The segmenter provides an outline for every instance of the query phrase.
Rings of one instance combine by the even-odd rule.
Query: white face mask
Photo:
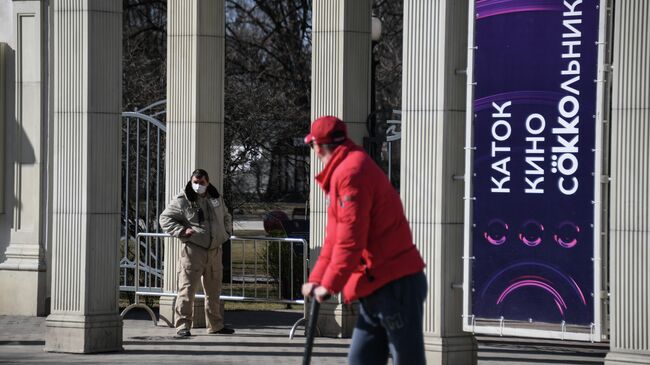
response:
[[[199,194],[203,194],[206,192],[207,188],[207,186],[201,185],[196,183],[192,183],[192,187],[195,192]]]

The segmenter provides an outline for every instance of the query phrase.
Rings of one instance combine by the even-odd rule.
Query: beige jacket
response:
[[[159,220],[161,227],[164,231],[186,243],[191,243],[210,250],[218,248],[229,239],[232,233],[232,218],[220,195],[214,186],[210,184],[204,197],[199,196],[191,189],[191,183],[187,183],[186,189],[175,196],[160,216]],[[183,234],[187,228],[191,228],[196,232],[188,237]]]

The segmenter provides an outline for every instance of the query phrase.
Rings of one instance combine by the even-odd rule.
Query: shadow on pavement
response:
[[[179,350],[148,349],[146,350],[129,350],[125,353],[136,355],[140,354],[143,355],[176,355],[180,356],[184,355],[195,356],[207,355],[212,356],[222,355],[237,356],[252,356],[267,357],[271,356],[286,357],[303,357],[303,352],[302,350],[294,352],[280,351],[271,352],[259,351],[236,351],[232,350],[220,351],[209,351],[203,350],[199,351]],[[329,357],[346,358],[348,354],[344,353],[318,352],[313,352],[312,357]]]
[[[298,311],[271,311],[263,310],[261,311],[235,310],[225,312],[225,322],[229,325],[239,328],[253,329],[258,328],[280,328],[291,327],[294,323],[303,317],[303,313]],[[126,314],[125,319],[132,320],[152,321],[149,315],[143,308],[134,308]],[[159,319],[158,308],[153,308],[154,312]]]
[[[276,343],[264,342],[213,342],[198,341],[194,342],[184,342],[183,346],[208,346],[231,347],[255,347],[259,348],[266,347],[272,347],[276,348],[280,345]],[[123,345],[140,345],[154,341],[157,346],[163,346],[168,345],[173,346],[179,344],[178,340],[172,341],[160,341],[154,338],[148,339],[143,339],[140,341],[124,341]],[[346,344],[318,343],[318,347],[323,348],[334,348],[347,349],[348,345]],[[295,342],[285,343],[280,344],[282,347],[287,347],[304,348],[304,340],[295,340]],[[130,339],[135,339],[134,337],[130,337]],[[184,339],[183,341],[189,341]]]

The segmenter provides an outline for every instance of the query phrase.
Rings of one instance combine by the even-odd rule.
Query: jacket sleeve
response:
[[[323,276],[330,262],[332,247],[326,235],[323,244],[323,246],[317,260],[315,265],[309,276],[308,282],[320,284]]]
[[[175,197],[161,214],[159,220],[160,225],[163,230],[174,237],[181,237],[183,234],[186,228],[183,223],[184,219],[184,215],[179,202]]]
[[[370,212],[372,203],[370,190],[368,186],[364,187],[360,171],[349,176],[343,177],[337,187],[337,201],[330,202],[337,205],[337,223],[335,237],[331,238],[332,247],[331,260],[324,274],[320,284],[333,293],[339,293],[347,281],[350,275],[359,265],[363,249],[366,248],[370,221]]]

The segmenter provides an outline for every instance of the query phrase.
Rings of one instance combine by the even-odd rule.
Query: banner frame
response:
[[[474,258],[472,250],[473,210],[472,203],[475,198],[473,194],[472,178],[474,169],[473,163],[475,146],[473,124],[474,116],[474,52],[476,48],[474,35],[475,27],[475,0],[471,0],[468,9],[468,43],[467,62],[465,156],[464,193],[464,218],[463,233],[464,237],[463,262],[463,303],[462,322],[463,331],[491,335],[599,342],[607,340],[605,324],[607,324],[606,313],[603,309],[604,303],[609,299],[603,280],[604,265],[603,261],[604,249],[608,246],[602,242],[607,232],[601,232],[604,213],[607,203],[602,201],[603,196],[603,185],[608,183],[603,178],[604,143],[603,129],[605,110],[605,98],[608,68],[605,59],[607,48],[608,0],[599,0],[597,56],[596,102],[595,116],[594,173],[593,182],[594,186],[593,207],[594,222],[593,233],[594,254],[592,267],[594,280],[593,293],[593,307],[594,311],[593,322],[586,333],[584,326],[570,326],[583,329],[583,331],[567,331],[563,322],[557,330],[547,329],[537,329],[531,326],[526,326],[521,322],[517,322],[518,326],[507,326],[507,322],[502,319],[482,319],[483,324],[477,322],[472,312],[472,262]],[[547,322],[543,327],[548,327]]]

